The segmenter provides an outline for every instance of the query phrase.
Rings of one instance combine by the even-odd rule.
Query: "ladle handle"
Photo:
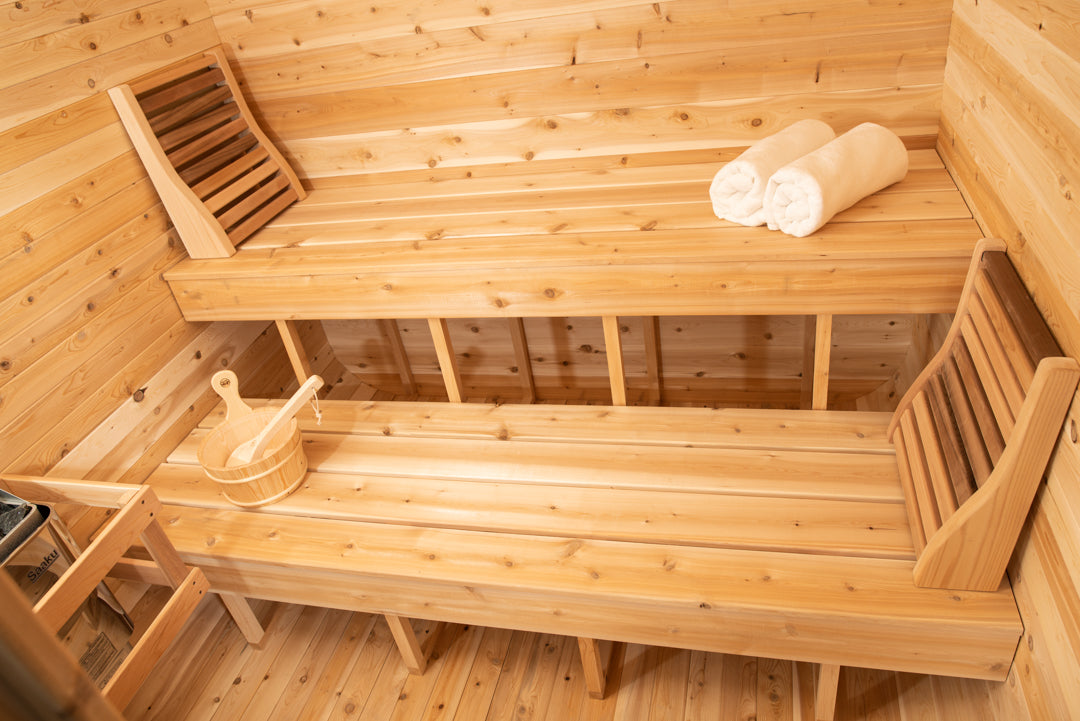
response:
[[[311,375],[283,406],[256,438],[250,457],[251,460],[260,459],[270,441],[300,409],[310,396],[319,390],[325,383],[319,375]]]
[[[239,383],[236,373],[230,370],[222,370],[213,375],[211,385],[213,390],[224,399],[227,408],[226,421],[239,419],[252,413],[252,408],[243,401],[239,394]]]

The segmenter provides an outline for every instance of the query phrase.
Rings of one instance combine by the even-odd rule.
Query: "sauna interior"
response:
[[[731,234],[747,245],[837,238],[883,254],[997,236],[1066,356],[1080,357],[1080,206],[1080,5],[1074,0],[679,0],[655,3],[630,0],[369,0],[19,0],[0,9],[0,473],[141,485],[222,405],[209,380],[223,368],[235,371],[246,399],[285,399],[297,388],[297,361],[326,380],[320,401],[403,401],[595,406],[644,406],[891,411],[944,339],[951,314],[895,299],[898,312],[836,313],[822,349],[818,311],[710,313],[680,308],[681,286],[656,290],[671,303],[649,316],[633,300],[589,312],[463,315],[452,300],[458,288],[498,284],[460,261],[476,249],[581,245],[650,242],[659,268],[688,242]],[[408,674],[381,615],[250,597],[251,609],[268,633],[258,645],[247,643],[216,594],[208,594],[122,713],[128,719],[813,719],[814,663],[626,643],[614,644],[604,699],[588,697],[574,637],[416,619],[413,628],[432,652],[425,674]],[[419,304],[382,316],[364,298],[331,313],[290,313],[290,301],[305,294],[300,280],[279,289],[281,315],[259,319],[217,312],[231,302],[230,285],[180,295],[185,250],[108,96],[109,89],[221,45],[253,115],[314,198],[329,198],[328,224],[349,214],[360,239],[395,255],[430,251],[445,286],[416,289],[391,269],[369,300],[393,309],[397,291]],[[834,711],[837,719],[1080,719],[1080,452],[1074,403],[1007,569],[1024,629],[1005,682],[844,667]],[[802,118],[823,119],[839,132],[873,121],[900,135],[911,157],[906,180],[851,207],[807,240],[731,226],[713,216],[707,192],[713,174],[752,143]],[[136,580],[109,580],[139,629],[161,609],[172,590]],[[335,245],[333,227],[322,242],[295,247],[288,227],[269,227],[250,252],[314,262]],[[86,544],[110,513],[64,505],[72,534]],[[50,718],[101,718],[86,696]],[[5,635],[1,664],[10,694],[19,660]],[[618,348],[623,382],[613,391],[611,347]],[[281,330],[302,356],[290,358]]]

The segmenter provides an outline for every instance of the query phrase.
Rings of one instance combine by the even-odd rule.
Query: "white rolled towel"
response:
[[[835,215],[863,198],[904,178],[908,168],[908,152],[899,137],[888,129],[874,123],[863,123],[801,158],[777,170],[767,183],[764,205],[768,227],[798,237],[804,237],[816,231]]]
[[[835,132],[823,121],[807,119],[797,122],[780,131],[755,143],[735,159],[726,164],[714,177],[709,190],[714,212],[719,218],[748,226],[759,226],[767,221],[762,207],[768,180],[776,170],[825,144],[835,137]]]

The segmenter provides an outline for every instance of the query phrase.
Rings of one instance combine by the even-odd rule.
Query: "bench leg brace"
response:
[[[820,664],[818,672],[815,699],[815,721],[834,721],[839,677],[841,667],[837,665]]]
[[[312,369],[306,352],[302,345],[298,329],[294,321],[288,320],[276,320],[275,322],[298,381],[301,385],[312,375]]]
[[[411,674],[418,675],[423,674],[426,668],[427,656],[423,650],[408,618],[388,614],[384,615],[405,665]]]
[[[589,638],[578,637],[578,645],[583,668],[586,687],[590,697],[597,699],[603,699],[605,695],[607,667],[610,661],[612,649],[614,644]]]
[[[251,646],[259,646],[264,636],[265,630],[253,612],[249,603],[243,596],[233,593],[219,592],[219,596],[247,641]]]

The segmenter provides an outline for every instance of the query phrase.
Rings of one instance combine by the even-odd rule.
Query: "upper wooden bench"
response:
[[[215,589],[277,600],[569,635],[818,662],[835,688],[835,668],[844,665],[1003,680],[1023,629],[1004,571],[1080,376],[1076,361],[1062,355],[998,242],[986,241],[975,255],[947,341],[893,413],[424,403],[325,403],[323,424],[300,418],[312,472],[297,494],[256,511],[232,508],[195,463],[196,444],[222,416],[212,413],[148,480],[166,504],[166,530],[186,560],[201,565]]]
[[[933,149],[912,149],[908,178],[846,211],[809,239],[795,239],[760,228],[746,228],[717,220],[710,208],[707,185],[720,166],[738,151],[685,151],[618,157],[535,160],[472,168],[450,168],[322,180],[307,194],[249,112],[220,48],[109,91],[191,256],[165,275],[186,318],[196,320],[664,315],[941,313],[953,311],[972,249],[981,233]]]

